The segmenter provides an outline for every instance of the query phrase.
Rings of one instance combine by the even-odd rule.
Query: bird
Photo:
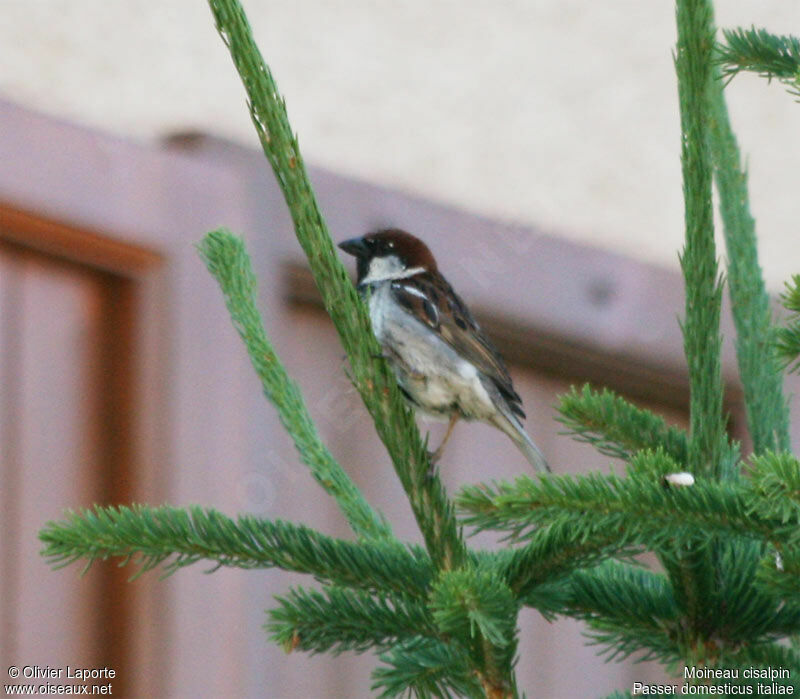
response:
[[[396,228],[386,228],[340,242],[338,247],[356,258],[358,291],[367,301],[372,330],[381,347],[382,355],[392,368],[402,393],[413,408],[423,416],[450,421],[441,445],[431,454],[431,464],[438,462],[458,420],[481,421],[502,431],[510,438],[537,471],[550,471],[545,457],[523,428],[522,400],[514,388],[511,377],[500,354],[465,304],[440,272],[435,258],[425,243],[410,233]]]

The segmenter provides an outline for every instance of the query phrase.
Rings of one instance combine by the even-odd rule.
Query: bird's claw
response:
[[[435,477],[439,461],[441,457],[441,449],[438,449],[432,452],[430,451],[427,452],[429,461],[429,467],[426,476],[428,480],[432,480]]]
[[[435,466],[438,462],[442,455],[442,451],[440,447],[434,451],[428,451],[428,456],[431,466]]]

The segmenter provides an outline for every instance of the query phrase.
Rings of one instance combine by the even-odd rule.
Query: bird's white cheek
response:
[[[402,278],[406,271],[404,266],[397,256],[393,255],[383,257],[375,257],[370,261],[367,274],[360,283],[374,283]]]

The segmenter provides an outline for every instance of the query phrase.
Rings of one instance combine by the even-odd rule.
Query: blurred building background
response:
[[[308,657],[272,647],[262,628],[271,597],[304,579],[277,571],[183,570],[165,582],[152,573],[128,585],[130,570],[99,562],[81,579],[77,566],[53,573],[39,557],[36,533],[45,521],[92,502],[197,504],[302,522],[347,537],[345,523],[299,462],[257,384],[214,284],[192,248],[203,233],[222,224],[247,237],[257,270],[266,325],[334,453],[405,538],[418,541],[400,486],[343,371],[341,348],[319,304],[269,168],[259,153],[237,77],[203,2],[9,1],[0,8],[0,528],[0,664],[116,667],[115,694],[124,696],[369,697],[371,656]],[[332,233],[338,240],[384,224],[405,227],[427,240],[448,276],[491,331],[508,360],[528,412],[530,431],[559,473],[610,468],[611,461],[559,435],[553,407],[558,393],[585,381],[607,385],[684,423],[688,394],[677,319],[683,304],[677,257],[683,236],[677,100],[671,53],[676,36],[671,4],[553,2],[392,3],[251,0],[244,5],[282,91]],[[773,292],[800,266],[796,242],[797,105],[780,87],[743,75],[727,89],[733,121],[748,160],[764,273]],[[524,612],[519,678],[530,697],[593,697],[662,675],[658,666],[604,663],[571,621],[547,622],[530,610]],[[459,426],[441,467],[449,488],[522,472],[527,466],[507,439],[484,426]],[[800,14],[791,3],[718,0],[718,25],[760,25],[778,33],[800,33]],[[732,431],[746,441],[727,316],[725,368]]]

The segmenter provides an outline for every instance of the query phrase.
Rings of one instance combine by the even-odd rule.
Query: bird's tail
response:
[[[543,454],[526,432],[519,421],[513,414],[509,416],[504,416],[497,421],[497,426],[507,434],[525,456],[534,469],[540,472],[550,472],[551,470]]]

